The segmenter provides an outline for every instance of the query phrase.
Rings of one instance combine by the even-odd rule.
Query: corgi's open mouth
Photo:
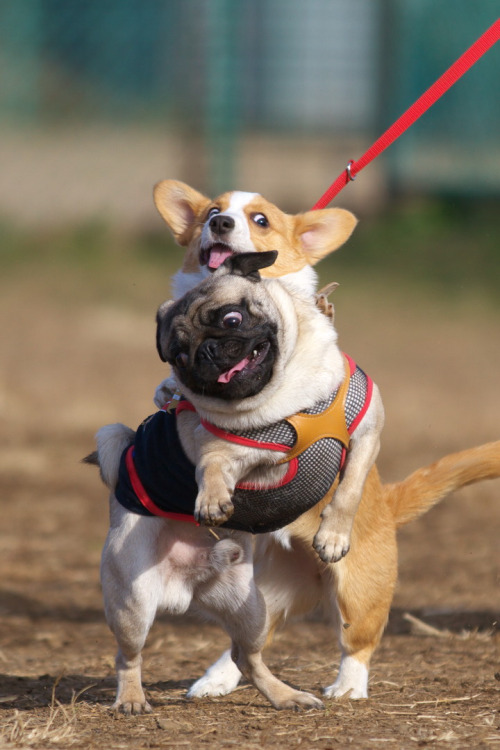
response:
[[[208,269],[212,271],[216,270],[227,258],[234,254],[233,248],[224,243],[218,242],[201,248],[199,259],[200,265],[207,265]]]

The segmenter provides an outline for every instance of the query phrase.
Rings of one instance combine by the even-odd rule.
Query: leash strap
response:
[[[337,178],[313,207],[314,210],[325,208],[338,193],[351,181],[355,179],[356,175],[409,128],[491,48],[500,38],[500,17],[490,28],[486,30],[478,40],[467,50],[460,57],[430,88],[426,90],[412,106],[402,114],[394,124],[356,161],[350,161],[348,165]]]

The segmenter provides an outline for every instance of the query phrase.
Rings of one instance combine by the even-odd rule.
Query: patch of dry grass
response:
[[[16,710],[0,729],[0,747],[6,747],[10,746],[17,747],[33,747],[43,745],[56,745],[68,747],[81,741],[81,733],[77,726],[77,702],[80,696],[92,686],[86,687],[73,695],[69,705],[65,706],[56,699],[56,689],[62,677],[58,677],[54,683],[52,691],[52,696],[48,716],[42,717],[33,714],[27,715],[23,712]]]

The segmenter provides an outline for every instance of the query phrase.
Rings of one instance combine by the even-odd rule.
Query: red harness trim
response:
[[[127,468],[132,486],[138,498],[144,507],[154,515],[168,518],[174,520],[193,523],[199,525],[193,515],[165,511],[158,507],[149,496],[144,487],[137,473],[133,458],[134,447],[132,444],[127,451],[125,459]]]
[[[226,431],[203,419],[201,419],[201,423],[205,429],[215,435],[227,441],[250,447],[286,452],[292,449],[288,446],[283,444],[275,443],[262,442],[234,434],[230,432]]]
[[[262,442],[234,434],[217,427],[208,421],[201,419],[201,423],[205,429],[224,440],[246,446],[261,449],[266,449],[283,452],[291,450],[290,446],[277,443]],[[294,458],[289,463],[288,469],[280,481],[274,484],[260,485],[248,482],[240,483],[236,485],[238,489],[256,490],[261,489],[265,490],[278,488],[288,483],[296,476],[298,469],[298,459]]]
[[[247,482],[239,483],[235,486],[239,489],[250,490],[266,490],[279,488],[287,484],[294,479],[298,471],[298,458],[294,457],[288,464],[288,468],[285,474],[280,481],[274,484],[268,484],[264,485]],[[259,443],[259,447],[263,446]]]
[[[373,391],[373,380],[365,373],[367,381],[367,388],[365,400],[362,408],[356,417],[348,428],[348,431],[351,436],[365,415],[370,405]],[[350,371],[351,377],[354,373],[357,365],[351,357],[344,352],[344,355],[348,361],[350,366]],[[345,460],[345,456],[343,458],[342,464]]]
[[[325,208],[338,193],[351,181],[355,179],[356,174],[365,167],[409,128],[491,48],[500,38],[500,18],[495,23],[481,35],[479,39],[459,57],[457,61],[446,71],[419,97],[415,103],[401,115],[357,161],[351,161],[314,206],[312,210]]]

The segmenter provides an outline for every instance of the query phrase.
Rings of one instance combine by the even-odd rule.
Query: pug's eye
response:
[[[260,213],[256,213],[251,216],[251,217],[254,222],[255,223],[261,227],[265,228],[269,226],[269,222],[267,218],[264,214]]]
[[[222,322],[223,327],[227,329],[239,327],[242,322],[242,315],[237,311],[233,311],[224,315]]]
[[[215,215],[220,213],[220,209],[217,207],[215,206],[211,208],[210,209],[207,215],[207,221]]]
[[[186,366],[188,362],[188,355],[185,353],[180,353],[176,355],[175,359],[175,363],[177,366],[181,368]]]

